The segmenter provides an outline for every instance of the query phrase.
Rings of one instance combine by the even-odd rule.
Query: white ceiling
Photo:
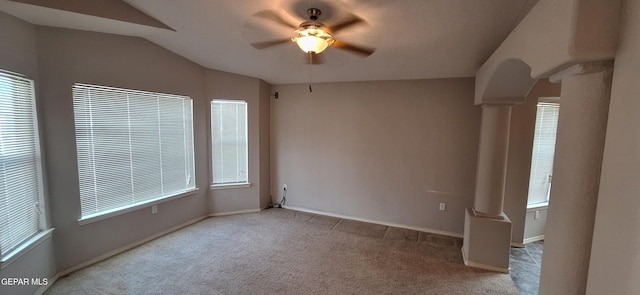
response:
[[[143,37],[205,67],[260,78],[272,84],[323,82],[413,79],[464,77],[474,76],[477,70],[538,0],[284,0],[125,0],[125,2],[174,29],[173,31],[88,15],[14,2],[0,0],[1,10],[35,24]],[[336,48],[329,48],[323,54],[324,64],[310,65],[305,62],[307,57],[293,42],[261,50],[252,47],[249,43],[293,37],[292,30],[253,15],[262,10],[274,10],[292,23],[298,23],[307,19],[306,8],[319,7],[323,13],[318,20],[330,26],[346,18],[349,12],[365,20],[366,24],[352,27],[336,34],[335,38],[358,46],[373,47],[377,49],[371,56],[364,57]]]

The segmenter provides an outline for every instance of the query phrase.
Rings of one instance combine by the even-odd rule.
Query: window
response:
[[[559,110],[560,107],[558,103],[539,102],[537,106],[537,111],[532,158],[528,197],[529,207],[540,206],[546,205],[549,200],[553,171],[553,165]]]
[[[194,156],[192,120],[192,101],[190,97],[83,84],[74,84],[73,89],[73,102],[74,106],[81,209],[81,220],[114,215],[132,210],[144,205],[163,199],[180,195],[195,190]]]
[[[212,154],[213,177],[212,182],[214,186],[233,185],[237,185],[248,184],[248,174],[247,115],[247,103],[243,101],[213,100],[211,104]]]
[[[38,135],[36,107],[33,81],[17,75],[0,71],[0,259],[4,262],[14,253],[29,240],[45,229],[42,203],[43,195],[41,164]]]

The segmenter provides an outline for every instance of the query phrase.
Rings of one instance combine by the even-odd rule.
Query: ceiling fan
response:
[[[365,23],[365,21],[359,17],[349,13],[347,18],[331,26],[327,26],[317,20],[322,13],[319,8],[310,8],[306,11],[309,16],[309,20],[296,25],[290,23],[277,13],[271,10],[266,10],[256,13],[255,16],[268,20],[291,29],[294,34],[293,38],[280,39],[271,41],[251,43],[252,46],[258,49],[263,49],[292,42],[295,42],[301,50],[309,55],[309,63],[313,64],[322,63],[318,55],[329,47],[348,51],[365,57],[370,55],[375,52],[374,48],[353,45],[343,41],[337,40],[334,36],[339,32],[356,25]]]

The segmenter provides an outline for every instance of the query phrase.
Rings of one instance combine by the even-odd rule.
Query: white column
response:
[[[586,295],[610,294],[623,295],[638,295],[640,288],[640,130],[640,82],[638,76],[640,66],[640,1],[625,1],[620,46],[616,56],[607,130],[593,238]]]
[[[511,112],[511,105],[482,105],[481,137],[480,137],[474,201],[474,208],[477,214],[486,215],[487,217],[502,218],[507,165],[509,133]]]
[[[512,224],[508,217],[503,213],[503,207],[506,173],[508,153],[508,148],[511,108],[511,104],[497,105],[490,104],[482,106],[481,128],[476,175],[476,187],[474,199],[474,209],[466,209],[463,246],[462,251],[464,263],[470,266],[509,273],[509,262]]]
[[[554,179],[551,192],[545,239],[540,286],[540,294],[585,294],[590,257],[594,224],[598,193],[611,87],[612,67],[610,63],[576,65],[551,77],[553,81],[562,80],[560,109],[554,166]]]

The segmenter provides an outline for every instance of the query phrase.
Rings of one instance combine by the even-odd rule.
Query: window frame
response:
[[[530,199],[530,194],[531,180],[533,173],[533,167],[534,155],[536,151],[535,145],[532,149],[530,170],[527,195],[527,209],[540,209],[548,207],[550,199],[550,194],[552,182],[552,178],[549,182],[549,186],[545,201],[537,202],[532,202]],[[542,104],[551,105],[556,105],[558,109],[558,119],[559,121],[560,103],[560,97],[540,97],[536,105],[536,122],[539,115],[538,111],[538,107]],[[554,143],[554,151],[556,146],[557,138],[557,128],[556,131],[556,140]],[[534,130],[534,145],[536,136],[535,129]],[[557,126],[558,121],[555,125]]]
[[[196,194],[199,190],[197,183],[195,160],[194,121],[193,100],[190,96],[172,94],[115,87],[80,83],[74,83],[73,87],[93,87],[100,89],[112,90],[116,92],[123,92],[129,94],[136,94],[154,96],[163,96],[187,99],[190,101],[190,110],[191,126],[190,128],[191,134],[185,134],[185,142],[187,141],[186,136],[190,136],[191,146],[191,156],[184,159],[191,162],[191,179],[193,179],[193,187],[171,194],[151,198],[109,209],[82,216],[82,208],[80,208],[80,216],[77,221],[79,225],[84,225],[103,220],[166,202]],[[77,134],[78,130],[76,126],[77,122],[74,118],[74,123],[76,138],[76,149],[78,143]],[[74,105],[74,116],[77,116],[75,109],[75,102]],[[76,168],[80,169],[79,160]],[[129,122],[128,128],[131,128],[131,123]],[[78,176],[80,172],[78,169]]]
[[[37,190],[35,209],[38,213],[37,231],[31,234],[30,237],[25,239],[11,248],[6,253],[0,248],[0,270],[5,268],[14,261],[50,237],[53,230],[50,226],[48,219],[45,186],[44,181],[45,177],[44,173],[41,140],[38,106],[38,102],[36,97],[35,80],[25,75],[1,69],[0,70],[0,76],[4,76],[13,79],[25,81],[29,84],[29,94],[32,106],[31,112],[33,121],[32,123],[34,132],[33,137],[34,150],[35,154],[31,155],[34,157],[36,176],[36,182],[35,186]]]
[[[249,179],[249,105],[248,101],[239,99],[221,99],[215,98],[210,101],[209,113],[210,113],[210,142],[210,151],[211,159],[210,163],[211,167],[210,189],[213,190],[238,189],[251,187],[251,183]],[[213,134],[214,130],[213,104],[216,103],[226,103],[243,104],[245,108],[245,131],[246,139],[245,137],[246,147],[246,164],[245,166],[247,178],[246,182],[228,183],[215,183],[214,180],[215,158],[214,153],[214,138]]]

